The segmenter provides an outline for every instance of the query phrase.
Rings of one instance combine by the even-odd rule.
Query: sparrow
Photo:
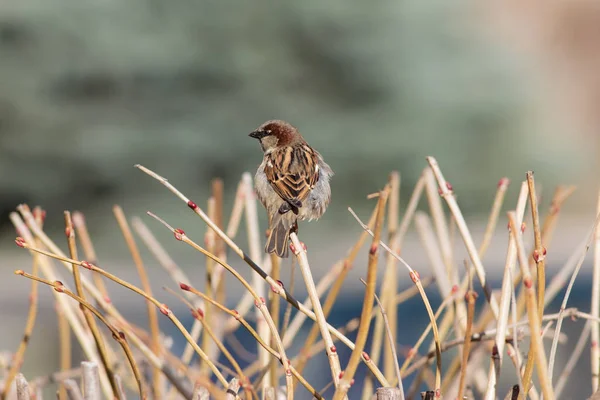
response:
[[[329,181],[333,173],[329,165],[325,163],[321,155],[309,145],[295,127],[283,120],[269,120],[248,135],[259,140],[264,157],[255,175],[255,190],[258,198],[266,209],[270,219],[270,232],[265,249],[265,253],[274,253],[281,258],[288,258],[289,236],[292,231],[297,232],[297,220],[317,220],[322,216],[330,202],[331,194]]]

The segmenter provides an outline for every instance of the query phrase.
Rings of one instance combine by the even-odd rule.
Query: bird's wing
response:
[[[277,194],[292,206],[301,207],[303,202],[314,187],[319,178],[318,156],[309,146],[305,144],[286,147],[274,151],[267,155],[267,161],[265,167],[265,173],[267,178]]]

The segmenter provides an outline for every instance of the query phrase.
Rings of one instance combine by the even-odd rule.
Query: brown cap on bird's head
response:
[[[271,136],[277,139],[276,141],[278,146],[282,146],[290,144],[296,141],[304,140],[297,129],[289,123],[282,120],[269,120],[262,124],[254,131],[248,135],[259,140]]]

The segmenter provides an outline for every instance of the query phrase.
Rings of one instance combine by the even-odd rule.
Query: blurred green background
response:
[[[509,36],[496,11],[467,1],[385,1],[374,4],[341,1],[282,3],[260,1],[244,4],[210,1],[108,1],[31,0],[3,2],[0,9],[0,206],[4,217],[19,202],[44,205],[52,215],[70,207],[89,211],[103,204],[151,196],[157,190],[131,166],[141,162],[189,189],[197,189],[205,195],[209,179],[222,176],[231,192],[243,171],[254,170],[261,159],[257,144],[246,135],[253,128],[271,117],[285,119],[299,127],[308,141],[321,151],[335,171],[333,213],[345,213],[345,205],[364,206],[366,194],[379,188],[392,168],[401,171],[404,189],[410,188],[425,165],[424,156],[435,155],[469,214],[488,210],[489,194],[500,176],[521,180],[526,170],[533,168],[548,185],[578,180],[597,156],[597,139],[579,126],[560,124],[574,113],[565,106],[559,116],[546,99],[568,96],[548,67],[532,48],[515,45],[532,40],[533,32],[517,32],[520,37]]]
[[[259,146],[246,135],[266,119],[281,118],[293,123],[334,169],[332,206],[319,223],[300,227],[314,254],[322,256],[324,265],[342,256],[359,230],[346,209],[350,205],[366,218],[373,202],[365,198],[384,184],[391,169],[401,171],[404,204],[429,155],[435,156],[458,196],[458,201],[477,232],[490,206],[498,179],[507,175],[513,182],[506,201],[513,206],[517,189],[527,170],[533,170],[547,197],[558,183],[580,184],[565,213],[568,226],[557,234],[566,249],[583,238],[582,229],[592,224],[597,186],[600,114],[600,48],[600,9],[590,0],[523,5],[513,1],[487,5],[470,0],[394,1],[367,2],[353,1],[254,2],[126,0],[5,0],[0,5],[0,259],[4,298],[0,299],[3,315],[11,308],[16,331],[20,330],[28,283],[11,276],[13,269],[29,267],[29,257],[11,244],[15,234],[7,216],[19,202],[42,206],[48,211],[47,230],[61,241],[63,210],[83,210],[102,259],[118,264],[129,257],[112,216],[112,204],[122,204],[127,215],[141,215],[149,209],[200,238],[205,228],[169,192],[132,167],[138,162],[160,173],[203,206],[210,193],[210,180],[216,177],[225,179],[226,209],[231,205],[238,180],[245,171],[254,172],[261,159]],[[204,262],[173,244],[189,269]],[[19,336],[5,333],[6,346],[18,343]],[[129,260],[123,275],[136,278]],[[497,245],[497,254],[503,256],[504,242]],[[413,257],[425,259],[420,246]],[[261,229],[266,225],[261,209]],[[146,254],[151,270],[154,261]]]

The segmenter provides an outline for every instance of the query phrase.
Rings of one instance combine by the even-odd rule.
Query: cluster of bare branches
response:
[[[563,393],[567,380],[587,342],[591,343],[591,392],[598,389],[599,360],[600,230],[595,217],[588,237],[554,278],[547,282],[545,271],[546,248],[552,239],[561,206],[574,191],[574,187],[557,187],[547,212],[540,212],[533,173],[528,172],[513,210],[507,213],[509,239],[500,293],[492,293],[482,261],[501,216],[509,180],[500,180],[482,241],[477,247],[458,205],[451,185],[446,181],[435,159],[430,157],[405,208],[400,206],[400,175],[393,172],[383,190],[370,196],[378,201],[366,224],[352,209],[348,209],[364,230],[348,252],[315,283],[312,277],[307,250],[296,234],[291,234],[291,247],[309,297],[302,303],[279,281],[281,259],[262,253],[257,206],[249,173],[238,184],[234,205],[225,226],[223,182],[214,180],[206,212],[161,176],[140,165],[135,166],[167,188],[208,225],[202,244],[151,212],[146,213],[177,240],[196,250],[206,261],[206,284],[197,289],[140,218],[128,220],[120,206],[113,209],[124,239],[130,251],[141,282],[140,288],[101,268],[82,213],[64,211],[68,255],[43,231],[44,211],[21,204],[10,216],[18,234],[16,244],[32,253],[32,272],[14,271],[32,281],[30,307],[23,339],[12,359],[3,363],[0,398],[40,399],[43,387],[57,381],[59,399],[123,398],[130,392],[141,398],[230,399],[328,398],[347,399],[350,387],[359,380],[363,399],[405,399],[420,395],[424,399],[459,398],[557,399]],[[56,299],[60,342],[60,371],[28,382],[19,372],[36,319],[39,282],[52,288]],[[349,272],[370,236],[362,314],[338,328],[327,322]],[[187,330],[169,306],[155,299],[134,232],[180,289],[165,289],[188,306],[195,323]],[[430,321],[415,344],[399,358],[396,349],[402,313],[398,305],[418,294]],[[146,330],[127,321],[112,302],[104,281],[108,279],[146,299],[149,326]],[[575,280],[591,245],[594,249],[593,289],[590,314],[566,306]],[[424,245],[433,271],[426,279],[401,257],[406,233],[413,223]],[[566,316],[588,320],[565,367],[555,371],[556,350],[564,335],[560,329]],[[333,384],[318,391],[303,375],[310,358],[326,353]],[[159,316],[167,317],[188,341],[182,355],[173,354],[158,326]],[[240,328],[256,341],[257,354],[253,362],[242,362],[244,355],[229,339]],[[233,309],[226,306],[225,276],[232,276],[244,287],[244,296]],[[315,321],[298,354],[290,354],[290,346],[307,318]],[[254,271],[250,282],[227,262],[227,247]],[[514,385],[508,393],[499,393],[498,380],[503,368],[514,371]],[[71,366],[71,333],[88,360],[79,367]],[[249,252],[245,252],[234,240],[245,216]],[[469,257],[461,262],[455,258],[453,240],[460,235]],[[443,300],[434,312],[426,291],[434,282]],[[567,286],[559,313],[547,314],[547,306]],[[352,350],[349,359],[343,364],[336,347],[342,345]],[[404,267],[413,286],[400,292],[398,282],[407,278],[399,267]],[[57,269],[60,265],[74,277],[70,285]],[[444,367],[441,356],[453,348],[455,354]],[[377,282],[379,264],[384,264],[383,280],[378,289]],[[429,213],[417,210],[422,198],[428,203]],[[355,373],[362,362],[369,371],[361,377]],[[543,345],[545,337],[552,341],[549,351]],[[413,382],[408,388],[401,383],[410,376]],[[529,214],[533,229],[525,229]],[[479,299],[474,287],[483,288]],[[356,330],[354,342],[347,336]],[[420,392],[424,384],[429,390]]]

